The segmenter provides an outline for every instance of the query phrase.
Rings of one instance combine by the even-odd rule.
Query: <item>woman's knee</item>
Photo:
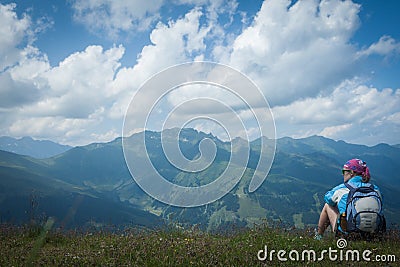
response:
[[[326,211],[331,208],[330,207],[327,203],[325,203],[322,209],[323,212],[328,212]]]

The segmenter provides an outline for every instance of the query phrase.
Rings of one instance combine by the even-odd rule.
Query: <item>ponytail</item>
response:
[[[362,178],[362,182],[366,183],[369,182],[371,176],[370,175],[369,168],[367,167],[365,162],[363,162],[363,167],[365,167],[364,171],[361,174]]]

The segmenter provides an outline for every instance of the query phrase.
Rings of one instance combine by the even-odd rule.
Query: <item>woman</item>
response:
[[[325,204],[321,212],[318,224],[318,228],[314,239],[321,240],[326,228],[330,225],[333,232],[337,229],[342,232],[345,232],[339,224],[336,228],[340,214],[345,214],[346,211],[347,197],[350,190],[346,187],[345,183],[347,182],[351,183],[354,187],[358,187],[365,186],[365,184],[369,182],[370,178],[369,170],[365,162],[359,159],[351,159],[344,164],[342,171],[344,183],[341,184],[335,187],[331,190],[326,193],[324,198]],[[381,198],[381,193],[378,187],[374,184],[374,191],[375,189],[378,193]]]

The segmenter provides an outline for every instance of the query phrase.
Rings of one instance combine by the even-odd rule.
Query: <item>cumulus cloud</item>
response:
[[[71,5],[73,9],[75,20],[83,24],[89,29],[93,31],[105,31],[111,37],[116,38],[120,33],[134,31],[143,31],[151,29],[153,23],[162,18],[160,12],[161,8],[172,4],[180,6],[185,5],[192,8],[199,7],[204,7],[208,19],[212,21],[217,21],[220,15],[224,14],[228,15],[227,24],[232,23],[234,14],[237,9],[238,5],[237,1],[227,0],[194,0],[177,0],[173,1],[157,0],[149,2],[144,2],[139,0],[127,1],[119,0],[115,1],[109,0],[91,0],[87,1],[81,0],[74,0]]]
[[[69,56],[56,67],[43,74],[43,77],[47,79],[49,87],[50,88],[46,98],[31,107],[30,113],[44,114],[43,113],[57,116],[62,115],[68,117],[77,117],[84,118],[88,116],[98,108],[107,103],[107,99],[115,94],[111,85],[115,74],[120,65],[120,60],[124,52],[123,46],[113,47],[104,51],[101,46],[89,46],[84,51],[75,53]]]
[[[381,55],[385,56],[393,54],[400,54],[400,43],[396,41],[396,40],[389,36],[385,35],[380,38],[378,42],[374,43],[366,49],[362,50],[357,53],[359,57],[363,56],[367,56],[375,54],[377,55]]]
[[[28,15],[24,15],[19,18],[16,13],[14,4],[0,5],[1,34],[7,38],[0,38],[0,110],[2,117],[0,124],[2,135],[21,136],[30,135],[37,138],[48,138],[73,144],[94,141],[84,137],[107,138],[119,131],[120,126],[116,127],[114,122],[104,122],[105,110],[111,106],[118,91],[111,84],[120,65],[120,61],[124,53],[124,47],[118,45],[106,50],[99,46],[89,46],[83,51],[74,53],[66,58],[55,67],[50,66],[47,55],[34,46],[32,41],[43,29],[43,23],[32,23]],[[99,125],[108,128],[105,132]],[[99,131],[103,133],[94,134]]]
[[[49,133],[53,134],[53,140],[61,140],[70,144],[81,144],[91,137],[98,141],[119,135],[122,127],[122,120],[131,97],[143,82],[157,72],[176,63],[190,61],[193,56],[200,55],[205,48],[204,39],[211,26],[201,26],[200,18],[203,14],[200,9],[195,8],[180,19],[170,20],[168,24],[158,23],[151,33],[150,38],[152,43],[144,47],[138,57],[137,63],[133,68],[125,67],[121,68],[121,60],[126,49],[121,45],[106,49],[101,46],[89,46],[83,51],[73,53],[54,67],[50,66],[47,57],[36,48],[30,46],[18,51],[21,55],[17,63],[1,74],[0,78],[3,85],[1,95],[7,96],[0,101],[1,107],[8,108],[8,119],[13,113],[12,120],[3,121],[3,133],[16,136],[23,135],[29,135],[41,138],[48,137]],[[11,100],[18,101],[18,105]],[[27,87],[28,82],[31,86]]]
[[[45,137],[72,144],[80,144],[94,140],[106,140],[100,139],[119,135],[119,122],[105,120],[108,110],[115,101],[115,97],[118,93],[112,85],[115,74],[120,66],[120,61],[125,49],[121,46],[104,50],[99,46],[89,46],[83,51],[74,53],[65,59],[57,66],[44,71],[39,75],[43,93],[37,101],[23,106],[17,109],[18,115],[8,129],[9,133],[16,136],[29,135],[43,138]]]
[[[113,85],[121,90],[121,97],[115,102],[111,110],[111,117],[123,117],[130,100],[133,94],[140,86],[145,81],[155,74],[170,66],[190,61],[194,58],[201,60],[205,48],[206,48],[204,40],[212,25],[202,26],[200,23],[200,19],[203,13],[200,9],[193,9],[182,18],[172,21],[167,24],[159,23],[157,25],[150,35],[151,44],[144,47],[138,57],[137,64],[131,68],[120,68]],[[148,92],[151,94],[156,92]]]
[[[18,98],[19,102],[24,101],[23,106],[19,107],[18,111],[22,116],[49,117],[49,116],[71,118],[86,118],[107,103],[114,94],[111,85],[116,71],[119,66],[119,61],[125,49],[122,46],[103,51],[102,47],[96,46],[88,46],[85,51],[75,53],[68,57],[56,67],[50,68],[47,58],[37,57],[21,61],[20,64],[3,75],[3,76],[12,78],[7,86],[8,90],[13,92],[10,97]],[[25,101],[28,96],[32,101]],[[20,99],[20,95],[26,96]],[[8,101],[9,105],[14,102]],[[15,85],[23,84],[19,87]],[[17,94],[18,90],[22,91]]]
[[[39,91],[35,89],[32,85],[28,83],[28,84],[22,81],[14,81],[9,74],[10,73],[0,74],[0,82],[1,86],[0,93],[0,109],[8,110],[13,108],[24,104],[33,102],[39,99],[40,95]]]
[[[41,87],[41,81],[38,75],[49,68],[47,56],[39,51],[36,47],[30,45],[31,33],[33,32],[31,19],[26,14],[19,18],[15,12],[16,4],[9,4],[7,5],[0,5],[0,23],[2,26],[0,30],[1,37],[0,42],[0,108],[12,109],[19,106],[37,101],[42,96]]]
[[[62,116],[40,116],[42,117],[31,116],[19,117],[12,122],[11,122],[8,130],[11,135],[16,136],[25,136],[27,135],[36,137],[36,138],[56,140],[58,142],[73,145],[83,145],[97,141],[108,141],[120,136],[120,129],[112,124],[110,124],[105,127],[103,119],[102,109],[100,109],[86,118],[70,118]]]
[[[21,18],[18,17],[14,10],[16,6],[15,4],[1,5],[0,3],[0,23],[3,27],[0,27],[0,34],[3,38],[0,38],[0,72],[4,71],[6,67],[12,66],[13,64],[17,63],[20,58],[20,52],[17,47],[26,37],[26,32],[30,27],[31,21],[29,17],[25,15]]]
[[[111,37],[114,38],[122,31],[126,32],[131,31],[143,31],[149,29],[151,23],[160,17],[158,13],[163,3],[163,0],[144,1],[136,0],[129,1],[119,0],[76,0],[72,2],[72,7],[74,11],[74,16],[75,20],[85,25],[89,29],[94,32],[103,31]]]
[[[238,68],[254,79],[264,92],[272,105],[278,105],[290,103],[299,97],[315,96],[322,90],[329,90],[336,82],[352,75],[354,63],[354,53],[355,49],[348,41],[359,25],[358,13],[360,6],[349,1],[299,1],[290,7],[291,1],[272,0],[264,2],[252,25],[246,29],[236,39],[233,44],[229,64]]]
[[[205,47],[204,39],[210,29],[211,25],[203,27],[200,23],[200,18],[203,14],[200,9],[194,9],[186,14],[184,18],[173,21],[169,21],[168,25],[159,22],[156,27],[150,34],[151,45],[145,46],[139,56],[138,64],[134,67],[137,69],[142,68],[149,71],[158,70],[174,64],[187,61],[199,55]]]
[[[288,136],[303,137],[314,134],[321,135],[335,139],[341,139],[344,135],[348,141],[366,144],[373,144],[372,140],[391,143],[398,142],[398,137],[400,133],[399,121],[400,107],[400,89],[394,90],[389,88],[382,90],[364,85],[354,79],[353,81],[345,81],[335,88],[331,95],[303,99],[295,101],[289,105],[273,107],[273,112],[277,123],[278,135],[283,136]]]

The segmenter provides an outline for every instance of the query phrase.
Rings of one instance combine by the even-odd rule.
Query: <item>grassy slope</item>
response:
[[[28,258],[32,260],[32,265],[59,266],[105,265],[112,266],[227,266],[337,266],[338,262],[330,261],[327,253],[322,261],[311,262],[305,261],[292,261],[282,262],[278,260],[275,252],[272,262],[268,260],[262,262],[257,259],[257,252],[267,246],[269,250],[296,250],[300,252],[307,250],[315,250],[318,256],[324,250],[337,249],[336,240],[328,234],[323,241],[316,241],[312,239],[312,233],[308,231],[294,232],[294,230],[287,232],[279,228],[272,228],[264,226],[242,230],[236,229],[225,235],[212,234],[199,231],[169,230],[148,231],[144,230],[129,230],[117,233],[103,232],[87,233],[78,233],[74,232],[64,233],[52,231],[48,233],[26,229],[11,229],[3,225],[0,232],[0,266],[19,266],[29,264]],[[349,241],[346,249],[363,251],[367,249],[372,251],[371,259],[376,255],[395,255],[397,261],[390,263],[342,261],[345,266],[397,266],[400,256],[399,232],[389,235],[382,241]]]

